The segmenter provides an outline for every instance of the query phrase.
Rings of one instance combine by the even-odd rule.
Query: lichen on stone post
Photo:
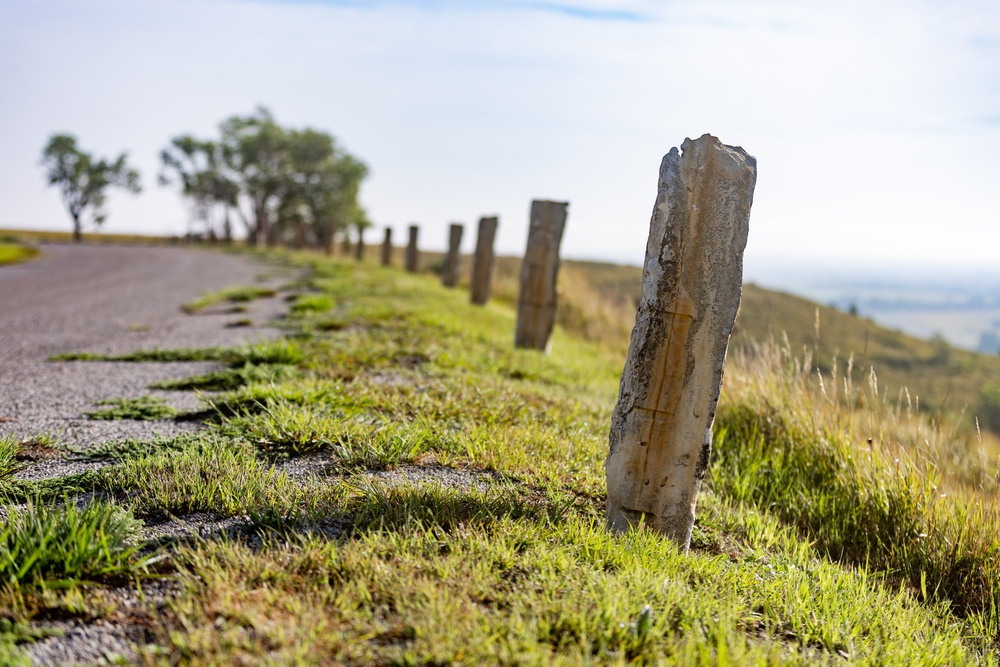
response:
[[[515,346],[547,350],[556,317],[557,297],[556,284],[560,260],[559,249],[567,215],[568,203],[536,200],[531,203],[529,231],[526,250],[522,265],[518,298],[518,312],[515,339]]]
[[[498,221],[498,217],[483,217],[479,219],[476,249],[474,256],[470,292],[471,290],[471,302],[476,305],[485,305],[491,296],[493,266],[495,261],[493,247]]]
[[[455,287],[458,281],[460,264],[460,246],[463,233],[463,225],[458,223],[452,223],[449,228],[449,236],[448,249],[445,258],[442,271],[442,282],[445,287]]]
[[[417,241],[419,228],[416,224],[409,226],[409,238],[405,258],[405,269],[409,272],[417,272],[419,267],[419,252],[417,246]]]
[[[756,161],[741,148],[724,145],[708,133],[697,140],[686,139],[679,154],[676,147],[663,157],[646,250],[641,297],[610,430],[610,450],[606,462],[608,491],[607,522],[615,532],[643,525],[674,539],[684,551],[689,547],[698,493],[709,462],[713,424],[722,379],[727,347],[741,297],[743,255],[756,177]]]

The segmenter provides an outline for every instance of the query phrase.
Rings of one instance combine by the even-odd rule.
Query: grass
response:
[[[30,230],[0,229],[0,236],[24,242],[37,243],[73,243],[73,235],[71,231],[50,231]],[[170,239],[162,237],[139,235],[105,233],[98,230],[92,230],[84,235],[85,242],[97,242],[103,244],[148,245],[162,245]]]
[[[291,307],[292,314],[297,315],[302,315],[308,313],[316,313],[328,311],[334,306],[333,298],[325,294],[305,294],[297,296]]]
[[[84,352],[66,353],[49,356],[49,361],[108,361],[141,362],[210,361],[217,361],[233,365],[254,364],[276,364],[295,365],[303,360],[302,354],[291,341],[277,340],[264,342],[240,348],[225,348],[221,347],[174,349],[158,349],[142,350],[121,354],[103,354]]]
[[[31,500],[24,508],[7,507],[8,518],[0,532],[0,582],[7,586],[64,586],[74,583],[105,580],[126,575],[141,568],[142,564],[137,557],[138,547],[128,541],[140,526],[129,513],[117,506],[104,503],[92,503],[80,507],[69,501],[54,505]]]
[[[0,239],[0,266],[27,261],[35,257],[39,254],[38,250],[34,248],[16,243],[5,242]]]
[[[18,460],[18,455],[21,443],[15,436],[2,436],[0,439],[0,482],[10,477],[22,466]]]
[[[249,302],[264,297],[271,297],[277,294],[277,289],[260,286],[231,286],[216,292],[207,294],[183,305],[182,309],[189,314],[193,314],[211,306],[226,302],[235,304]]]
[[[771,343],[733,350],[717,418],[714,460],[701,497],[689,555],[643,529],[616,537],[603,527],[606,436],[625,351],[610,310],[582,305],[557,329],[551,355],[512,348],[513,316],[502,298],[484,308],[470,306],[465,292],[443,289],[433,277],[300,255],[292,259],[311,270],[307,287],[323,308],[299,308],[289,340],[233,351],[156,351],[157,358],[210,354],[230,367],[172,385],[217,393],[208,398],[214,418],[208,430],[178,437],[105,443],[86,455],[113,459],[117,464],[62,484],[101,491],[134,515],[149,520],[194,513],[241,518],[252,536],[196,540],[158,547],[181,591],[145,621],[154,645],[143,657],[150,664],[352,663],[367,664],[919,664],[932,665],[997,664],[1000,531],[992,504],[994,462],[962,431],[887,396],[871,373],[867,384]],[[6,482],[8,496],[53,498],[58,486]],[[563,304],[597,299],[601,288],[579,282]]]
[[[240,365],[236,365],[199,375],[182,379],[162,381],[151,385],[153,389],[176,390],[194,390],[214,392],[232,390],[237,389],[248,384],[258,384],[282,381],[294,377],[296,373],[295,367],[288,364],[255,363],[245,362]]]
[[[127,398],[111,399],[99,401],[96,405],[107,406],[103,409],[86,413],[90,419],[101,420],[137,420],[150,421],[171,419],[177,416],[178,412],[161,398],[144,396],[136,398]]]
[[[253,456],[252,450],[248,446],[217,439],[196,442],[177,451],[163,451],[142,457],[131,456],[123,458],[118,465],[99,470],[96,477],[98,486],[107,491],[128,494],[131,508],[141,515],[186,514],[198,512],[213,512],[226,515],[237,515],[272,507],[281,500],[292,503],[298,495],[287,477]]]
[[[739,313],[731,342],[732,350],[771,340],[801,355],[807,350],[816,366],[828,375],[836,368],[841,380],[847,377],[849,367],[852,382],[863,385],[874,367],[884,391],[891,391],[894,397],[908,392],[913,407],[936,419],[942,416],[972,432],[977,414],[981,425],[995,426],[1000,409],[985,400],[991,384],[1000,373],[1000,358],[953,348],[942,340],[923,340],[877,325],[873,321],[792,295],[745,283]],[[559,324],[590,340],[626,347],[641,288],[641,267],[591,262],[566,261],[561,270]],[[497,265],[499,299],[515,304],[520,262],[512,258],[500,258]],[[992,446],[1000,454],[1000,443]]]

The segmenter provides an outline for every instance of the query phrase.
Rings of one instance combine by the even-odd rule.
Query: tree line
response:
[[[372,224],[357,199],[360,186],[369,171],[365,164],[342,148],[330,134],[313,128],[294,129],[279,125],[269,110],[260,106],[251,115],[230,117],[219,124],[217,137],[199,138],[189,134],[174,136],[160,154],[159,184],[176,187],[191,206],[193,228],[206,236],[232,242],[239,228],[248,242],[258,245],[287,245],[322,248],[331,251],[337,237],[361,233]],[[107,189],[117,187],[137,194],[141,190],[139,173],[128,164],[125,152],[113,160],[99,159],[78,147],[75,137],[67,134],[53,134],[41,153],[48,183],[58,187],[73,223],[75,240],[81,240],[83,228],[99,226],[106,218],[104,207]]]

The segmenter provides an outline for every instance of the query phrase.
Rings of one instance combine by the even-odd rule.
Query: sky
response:
[[[49,135],[60,131],[76,135],[83,148],[107,157],[125,150],[144,176],[142,195],[112,194],[106,232],[184,233],[190,213],[175,190],[157,185],[158,153],[178,134],[214,137],[220,120],[265,105],[284,126],[324,129],[371,168],[360,198],[376,228],[371,242],[389,225],[401,239],[408,224],[420,224],[422,247],[442,249],[450,222],[466,223],[465,251],[473,249],[475,222],[482,215],[500,215],[497,251],[516,255],[524,250],[531,199],[552,199],[570,202],[562,255],[641,264],[662,156],[685,139],[710,133],[755,155],[759,168],[745,261],[749,278],[790,267],[869,267],[1000,266],[1000,4],[992,0],[623,0],[486,0],[304,1],[228,0],[2,0],[0,18],[0,227],[69,230],[70,222],[56,191],[45,185],[38,157]]]

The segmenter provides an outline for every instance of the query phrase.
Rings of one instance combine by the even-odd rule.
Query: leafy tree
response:
[[[281,127],[266,108],[260,107],[252,115],[231,117],[220,123],[220,138],[216,141],[200,141],[186,135],[175,138],[161,156],[165,172],[176,175],[184,196],[193,200],[195,211],[222,210],[227,217],[234,210],[246,228],[248,238],[259,245],[280,242],[328,247],[338,228],[345,228],[357,216],[357,191],[368,170],[365,165],[339,148],[330,134],[309,128],[298,130]]]
[[[139,172],[127,165],[125,152],[113,160],[97,159],[90,154],[79,149],[75,137],[66,133],[51,136],[42,153],[41,165],[45,168],[48,183],[59,187],[62,198],[73,221],[75,242],[81,242],[83,228],[90,225],[100,226],[107,218],[104,209],[106,190],[110,187],[119,187],[133,193],[141,192]]]
[[[312,231],[314,245],[329,250],[339,229],[347,229],[358,215],[364,215],[357,202],[358,189],[367,172],[367,166],[339,148],[329,134],[308,129],[289,132],[288,137],[290,167],[289,178],[281,194],[282,204],[277,223],[281,227],[286,223],[288,213],[292,214],[291,219],[304,222]]]
[[[253,222],[248,231],[252,241],[260,246],[273,241],[272,221],[276,215],[283,187],[287,185],[288,165],[287,132],[279,126],[266,108],[259,107],[254,114],[245,117],[233,116],[220,125],[222,155],[233,179],[239,184],[241,193],[248,203],[251,215],[242,215],[244,220]]]
[[[160,156],[162,167],[159,179],[161,185],[180,183],[182,194],[192,200],[194,218],[204,223],[210,233],[215,234],[217,220],[221,219],[221,235],[227,242],[232,240],[231,211],[242,213],[238,207],[239,185],[226,175],[219,145],[211,141],[199,141],[188,134],[172,139],[170,147],[162,151]]]

